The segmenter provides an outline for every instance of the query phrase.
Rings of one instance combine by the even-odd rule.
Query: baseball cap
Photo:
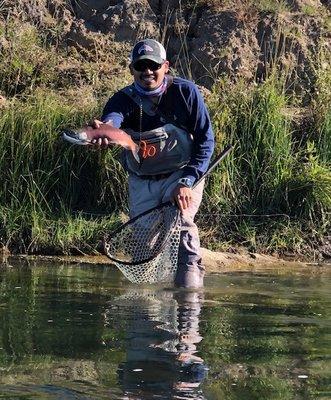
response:
[[[159,64],[163,64],[166,59],[166,51],[162,44],[157,41],[153,39],[145,39],[136,43],[131,53],[130,59],[133,64],[139,60],[148,59],[154,61]]]

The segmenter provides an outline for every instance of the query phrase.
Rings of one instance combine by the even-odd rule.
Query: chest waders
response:
[[[129,170],[139,176],[143,176],[150,177],[172,173],[186,166],[191,158],[193,141],[192,136],[182,127],[178,127],[174,117],[167,116],[159,110],[158,106],[149,99],[138,94],[132,85],[122,88],[122,92],[132,99],[139,107],[139,132],[127,130],[135,142],[140,145],[139,155],[140,163],[133,157],[132,152],[126,151],[125,154],[126,164]],[[148,131],[142,132],[142,123],[143,113],[150,117],[159,116],[161,121],[165,121],[166,123],[155,129]],[[168,82],[168,87],[173,83],[173,77],[169,75]]]

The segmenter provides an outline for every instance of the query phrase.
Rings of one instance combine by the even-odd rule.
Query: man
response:
[[[131,53],[130,71],[134,79],[133,84],[114,94],[107,103],[103,111],[101,121],[130,133],[133,138],[140,146],[141,163],[137,162],[129,151],[125,152],[124,166],[129,174],[129,202],[131,218],[168,200],[175,200],[182,213],[182,229],[178,260],[178,270],[175,280],[175,285],[180,287],[195,288],[203,286],[204,268],[201,263],[199,236],[194,220],[202,199],[203,182],[192,190],[193,183],[207,170],[214,147],[214,138],[209,115],[200,92],[193,82],[168,75],[169,65],[164,47],[158,41],[146,39],[137,42]],[[95,143],[102,146],[108,146],[108,140],[99,138]],[[100,121],[94,121],[95,128],[99,126]]]

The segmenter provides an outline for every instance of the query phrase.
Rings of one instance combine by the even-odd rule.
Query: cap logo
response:
[[[145,51],[146,52],[153,52],[153,48],[150,46],[146,44],[143,45],[139,48],[137,52],[139,53],[137,54],[139,54]]]

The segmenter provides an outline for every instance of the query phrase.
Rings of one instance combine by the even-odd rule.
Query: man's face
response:
[[[143,59],[136,62],[130,65],[130,71],[133,76],[136,83],[146,90],[154,90],[162,84],[165,74],[169,71],[169,62],[165,61],[163,64],[159,64],[151,60],[147,59]]]

